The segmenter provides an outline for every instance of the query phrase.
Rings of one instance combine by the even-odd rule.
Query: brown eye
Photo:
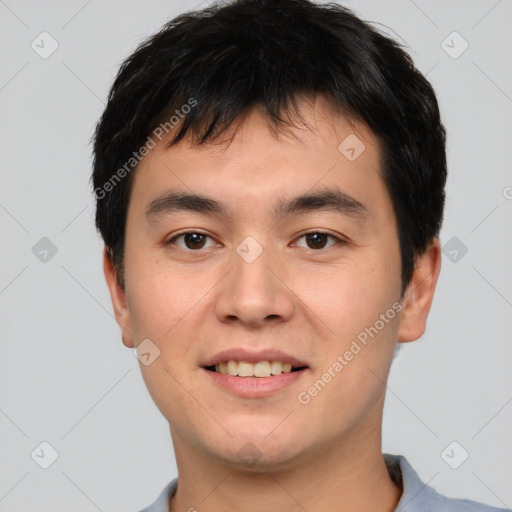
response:
[[[209,236],[202,233],[196,232],[187,232],[178,235],[174,237],[165,244],[169,245],[173,244],[178,246],[178,247],[194,251],[194,250],[203,249],[205,246],[206,240],[210,238]],[[178,239],[183,239],[184,246],[175,243]]]
[[[184,241],[187,248],[194,249],[198,249],[203,248],[204,244],[205,244],[206,236],[202,234],[196,233],[188,233],[184,235]]]
[[[316,250],[322,249],[330,247],[334,245],[344,245],[346,242],[330,234],[323,232],[311,232],[302,235],[299,240],[304,238],[306,241],[306,248]],[[336,241],[327,247],[328,239]]]
[[[308,244],[311,244],[310,248],[316,249],[320,249],[324,248],[327,242],[328,237],[329,236],[324,233],[311,233],[306,235],[306,239]]]

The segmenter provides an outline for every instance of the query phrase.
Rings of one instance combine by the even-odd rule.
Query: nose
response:
[[[283,265],[278,263],[277,259],[272,259],[269,250],[264,250],[254,261],[250,262],[245,261],[235,250],[231,259],[232,265],[231,270],[221,282],[215,304],[215,312],[220,322],[227,323],[233,323],[240,322],[248,327],[255,328],[290,320],[295,310],[295,302],[293,293]]]

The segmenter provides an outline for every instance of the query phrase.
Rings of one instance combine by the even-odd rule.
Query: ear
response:
[[[416,258],[415,267],[412,279],[405,292],[403,300],[403,310],[401,315],[400,324],[397,335],[398,342],[408,342],[413,341],[421,337],[425,333],[427,319],[433,299],[436,286],[440,272],[441,264],[441,248],[439,239],[435,236],[424,254]]]
[[[122,332],[122,340],[124,345],[129,348],[134,348],[133,336],[132,334],[129,310],[127,306],[126,295],[125,291],[118,282],[113,260],[107,248],[105,246],[103,253],[103,266],[105,278],[110,292],[112,302],[116,320],[120,327]]]

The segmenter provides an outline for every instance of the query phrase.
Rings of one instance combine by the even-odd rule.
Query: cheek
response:
[[[382,262],[361,259],[352,261],[328,270],[322,273],[318,272],[313,279],[309,277],[301,279],[301,284],[297,283],[298,294],[309,307],[312,312],[317,314],[337,339],[345,340],[357,334],[361,329],[372,324],[378,319],[378,315],[391,306],[393,295],[390,291],[390,283]]]
[[[199,300],[208,290],[187,285],[186,280],[160,272],[147,265],[132,269],[130,276],[129,289],[131,294],[129,306],[132,329],[137,343],[149,338],[156,346],[159,352],[157,358],[149,365],[139,364],[147,388],[158,408],[166,418],[174,418],[182,415],[181,410],[193,410],[193,401],[187,393],[183,394],[183,385],[192,391],[190,379],[191,372],[195,367],[194,343],[197,326],[194,315],[201,310],[202,304]],[[187,424],[186,414],[182,420]]]
[[[356,393],[374,395],[380,387],[379,381],[369,370],[380,376],[384,375],[392,359],[395,345],[401,304],[397,302],[399,295],[399,283],[397,276],[385,268],[387,262],[369,257],[365,262],[362,258],[357,262],[339,269],[316,283],[309,291],[309,308],[318,315],[322,324],[328,327],[322,343],[324,355],[319,373],[330,372],[336,374],[339,386],[333,385],[333,397],[352,396]],[[336,371],[333,367],[341,356],[343,369]]]
[[[181,382],[189,379],[190,373],[197,369],[198,350],[203,344],[197,342],[205,336],[201,325],[211,312],[212,307],[210,294],[212,286],[204,272],[188,273],[173,269],[172,273],[166,268],[148,263],[144,265],[134,265],[130,275],[129,290],[131,294],[129,304],[131,324],[136,343],[149,338],[158,348],[160,356],[149,366],[141,365],[141,369],[150,392],[158,403],[157,393],[159,389],[179,391],[179,385],[174,381],[173,376]]]
[[[125,267],[128,306],[130,311],[132,327],[138,336],[159,339],[166,336],[169,330],[185,316],[204,293],[201,287],[206,287],[205,280],[198,280],[196,275],[181,270],[175,266],[171,268],[169,261],[146,246],[150,242],[142,241],[137,243],[127,240]]]

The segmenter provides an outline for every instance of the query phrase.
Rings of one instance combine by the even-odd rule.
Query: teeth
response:
[[[267,361],[261,361],[254,365],[254,369],[253,374],[256,377],[269,377],[271,374],[271,370],[270,363]]]
[[[238,376],[243,377],[250,377],[254,375],[254,365],[250,363],[246,362],[239,362],[238,365]]]
[[[270,370],[272,375],[278,375],[282,373],[283,366],[281,362],[279,361],[273,361],[271,362],[270,363]]]
[[[237,376],[238,374],[238,363],[235,361],[231,360],[227,362],[227,373],[232,376]]]
[[[227,374],[232,376],[247,377],[268,377],[272,375],[278,375],[291,372],[293,366],[289,363],[283,363],[279,361],[261,361],[255,364],[243,361],[238,361],[231,360],[219,363],[215,365],[215,371],[222,374]]]

